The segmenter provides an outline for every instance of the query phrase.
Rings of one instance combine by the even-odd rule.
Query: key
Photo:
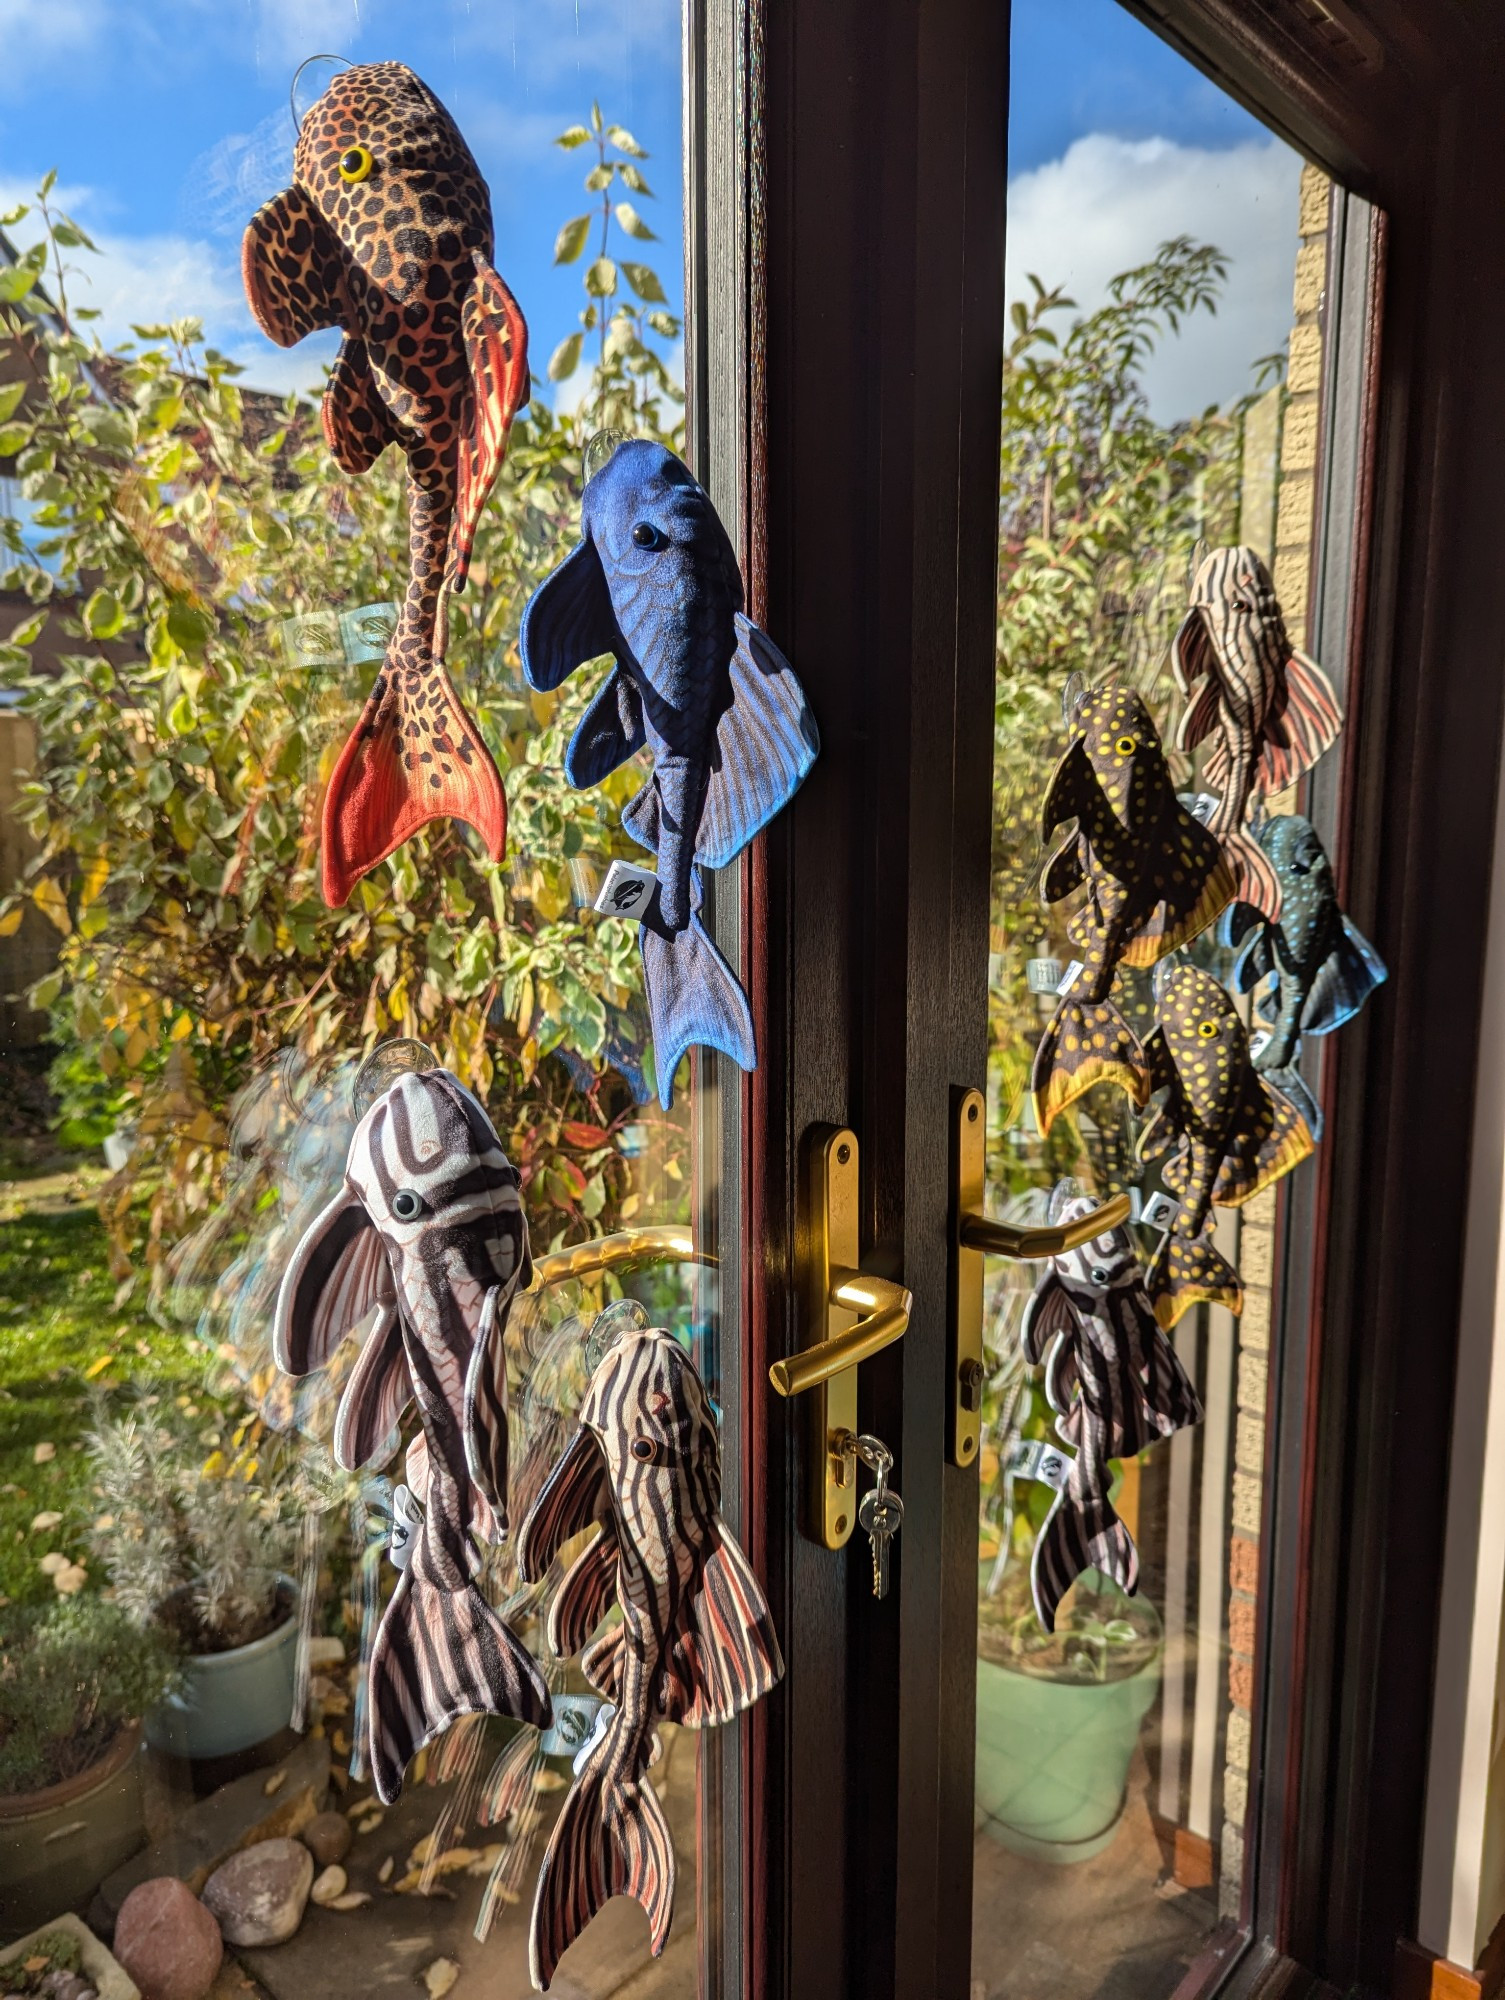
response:
[[[888,1592],[890,1543],[902,1524],[903,1504],[898,1495],[888,1488],[885,1475],[880,1474],[879,1483],[863,1497],[858,1509],[858,1522],[870,1537],[873,1566],[873,1595],[881,1600]]]

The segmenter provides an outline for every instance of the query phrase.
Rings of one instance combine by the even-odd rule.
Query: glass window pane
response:
[[[660,1108],[633,925],[594,908],[612,860],[649,860],[620,823],[647,761],[574,791],[563,774],[565,746],[606,674],[601,664],[542,694],[523,679],[518,627],[530,595],[575,544],[588,441],[608,429],[684,445],[680,12],[598,0],[387,8],[102,9],[26,41],[26,88],[7,112],[0,330],[0,598],[0,983],[7,1009],[5,1182],[0,1243],[0,1945],[75,1912],[106,1945],[134,1881],[177,1874],[196,1892],[237,1845],[306,1840],[321,1876],[308,1907],[293,1848],[290,1938],[231,1947],[270,1996],[425,1989],[525,1992],[532,1889],[594,1698],[576,1657],[549,1671],[563,1721],[553,1738],[465,1715],[418,1753],[395,1805],[376,1799],[366,1744],[368,1666],[407,1486],[422,1503],[410,1410],[359,1475],[333,1462],[334,1415],[363,1347],[347,1339],[297,1381],[277,1367],[271,1339],[278,1283],[303,1232],[339,1193],[356,1118],[416,1041],[481,1099],[520,1181],[540,1283],[513,1306],[506,1333],[513,1530],[570,1436],[605,1308],[671,1327],[719,1397],[725,1338],[712,1270],[652,1258],[580,1279],[547,1266],[550,1254],[606,1233],[676,1224],[715,1254],[724,1079],[685,1060],[669,1112]],[[306,271],[302,306],[246,301],[240,242],[253,213],[292,184],[297,120],[356,63],[406,63],[452,114],[483,180],[453,197],[490,207],[494,265],[527,320],[532,382],[437,645],[505,787],[509,830],[500,860],[458,819],[433,820],[325,903],[321,801],[384,661],[410,582],[407,434],[364,389],[358,341],[318,415],[346,304]],[[617,1898],[568,1954],[559,1982],[580,1995],[706,1993],[699,1966],[723,1962],[714,1886],[724,1865],[717,1764],[692,1733],[665,1728],[654,1776],[678,1854],[676,1921],[655,1967],[642,1908]],[[511,1544],[486,1550],[478,1583],[537,1657],[559,1569],[528,1589]],[[508,366],[502,309],[482,287],[487,361],[467,320],[468,423],[487,403],[485,370]],[[350,220],[409,232],[393,254],[441,259],[440,216],[390,217],[377,201]],[[384,136],[361,128],[338,169],[358,206]],[[361,1338],[377,1340],[383,1295],[350,1270]],[[17,176],[52,158],[59,172],[34,196]],[[375,1084],[361,1066],[380,1048],[394,1067]]]
[[[1277,1052],[1268,962],[1250,956],[1266,929],[1249,908],[1281,817],[1312,810],[1302,755],[1234,797],[1276,724],[1242,745],[1215,698],[1228,672],[1189,653],[1204,625],[1178,635],[1194,601],[1228,597],[1232,615],[1264,620],[1275,665],[1316,737],[1321,683],[1302,681],[1322,387],[1328,183],[1110,0],[1015,0],[1007,263],[1013,318],[1004,370],[989,1081],[989,1196],[993,1212],[1015,1220],[1069,1217],[1071,1199],[1131,1192],[1141,1291],[1105,1237],[1058,1264],[1055,1301],[1041,1265],[990,1263],[990,1364],[980,1526],[973,2000],[1034,1994],[1171,1993],[1206,1946],[1239,1921],[1250,1776],[1260,1756],[1253,1699],[1278,1177],[1309,1149],[1315,1046]],[[1284,1102],[1285,1155],[1266,1132],[1217,1177],[1206,1231],[1195,1225],[1203,1158],[1170,1144],[1205,1112],[1195,1053],[1174,1066],[1177,993],[1202,1010],[1186,1020],[1252,1077],[1250,1107]],[[1144,1316],[1114,1319],[1117,1281],[1138,1295]],[[1140,913],[1122,884],[1152,877],[1165,871]],[[1188,1385],[1203,1415],[1186,1423]]]

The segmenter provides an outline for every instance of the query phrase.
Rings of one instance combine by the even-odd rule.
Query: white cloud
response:
[[[48,0],[41,6],[34,0],[0,0],[0,45],[6,53],[0,67],[0,90],[7,96],[18,96],[35,73],[55,58],[95,52],[107,18],[106,0]]]
[[[1146,363],[1143,374],[1153,413],[1163,422],[1188,417],[1212,403],[1226,404],[1250,387],[1253,362],[1285,346],[1291,320],[1300,157],[1273,137],[1218,151],[1188,146],[1163,138],[1132,142],[1097,133],[1075,140],[1063,157],[1016,177],[1009,185],[1005,288],[1010,301],[1029,296],[1028,271],[1049,287],[1062,286],[1085,313],[1103,302],[1110,278],[1149,259],[1162,242],[1183,234],[1226,251],[1232,268],[1215,318],[1199,312]]]
[[[262,61],[286,64],[290,72],[305,58],[316,53],[348,54],[347,44],[355,44],[362,31],[359,0],[259,0],[257,50]]]

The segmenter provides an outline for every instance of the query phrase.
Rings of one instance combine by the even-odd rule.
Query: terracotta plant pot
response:
[[[120,1732],[103,1758],[87,1770],[42,1791],[0,1797],[0,1938],[9,1941],[88,1901],[103,1879],[145,1844],[138,1751],[142,1731],[134,1725]]]
[[[151,1747],[174,1756],[201,1759],[223,1758],[263,1742],[287,1728],[292,1714],[298,1631],[296,1590],[290,1579],[284,1579],[279,1601],[285,1612],[284,1620],[270,1632],[244,1646],[218,1653],[192,1655],[185,1661],[183,1686],[148,1713],[143,1726]]]

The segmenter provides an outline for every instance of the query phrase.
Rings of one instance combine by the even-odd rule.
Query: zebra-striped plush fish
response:
[[[1254,796],[1278,793],[1315,764],[1336,739],[1344,718],[1330,681],[1317,663],[1291,645],[1269,572],[1255,549],[1244,546],[1215,550],[1203,561],[1195,577],[1190,608],[1172,646],[1172,664],[1181,692],[1190,698],[1177,730],[1177,746],[1188,751],[1215,734],[1202,776],[1220,800],[1208,823],[1226,847],[1239,875],[1238,896],[1274,922],[1281,912],[1281,883],[1267,856],[1244,828]]]
[[[638,931],[660,1096],[667,1109],[678,1060],[691,1044],[717,1048],[746,1070],[755,1067],[756,1049],[747,995],[701,923],[701,869],[726,866],[795,793],[818,752],[818,735],[799,681],[779,649],[745,614],[737,556],[709,498],[680,459],[659,444],[636,438],[622,443],[587,483],[582,501],[582,541],[533,594],[519,633],[522,664],[532,687],[552,691],[577,667],[606,653],[617,661],[569,742],[564,768],[574,786],[594,786],[646,744],[653,754],[652,777],[622,813],[624,830],[658,857],[658,887]]]
[[[703,1727],[726,1722],[766,1694],[782,1676],[783,1664],[766,1600],[742,1552],[720,1517],[720,1463],[715,1416],[691,1359],[668,1332],[635,1328],[608,1350],[587,1387],[575,1436],[543,1487],[519,1533],[517,1562],[525,1580],[540,1579],[566,1540],[599,1522],[599,1531],[567,1573],[549,1610],[549,1644],[559,1658],[584,1650],[583,1671],[610,1705],[604,1729],[576,1762],[576,1779],[554,1828],[539,1876],[532,1917],[530,1963],[534,1986],[546,1992],[563,1952],[612,1896],[636,1898],[650,1917],[652,1954],[661,1953],[672,1919],[676,1866],[667,1820],[646,1774],[655,1754],[658,1721]],[[622,1617],[588,1645],[614,1601]]]
[[[1133,1456],[1157,1440],[1200,1421],[1203,1413],[1197,1392],[1156,1322],[1130,1235],[1121,1226],[1049,1261],[1026,1310],[1020,1337],[1024,1355],[1033,1366],[1046,1361],[1046,1397],[1057,1414],[1056,1430],[1076,1454],[1035,1543],[1030,1577],[1037,1616],[1044,1630],[1053,1633],[1060,1600],[1083,1570],[1095,1566],[1132,1595],[1138,1586],[1138,1554],[1129,1531],[1111,1504],[1109,1459]],[[1070,1222],[1092,1211],[1093,1200],[1079,1196],[1066,1203],[1059,1219]]]
[[[1109,996],[1119,964],[1149,968],[1205,928],[1232,897],[1235,879],[1217,840],[1182,807],[1173,788],[1159,736],[1145,703],[1131,689],[1110,685],[1087,692],[1075,706],[1077,736],[1057,767],[1042,808],[1042,839],[1048,843],[1059,825],[1074,818],[1077,829],[1047,868],[1041,893],[1051,903],[1086,885],[1086,899],[1067,924],[1083,968],[1060,1003],[1035,1052],[1032,1083],[1037,1120],[1043,1135],[1060,1112],[1098,1082],[1116,1083],[1142,1108],[1149,1093],[1149,1075],[1138,1039]]]
[[[364,1116],[352,1137],[343,1189],[306,1230],[285,1273],[277,1304],[273,1346],[279,1366],[295,1376],[315,1370],[375,1307],[378,1315],[346,1385],[336,1420],[334,1451],[339,1464],[353,1470],[376,1457],[414,1397],[423,1431],[408,1454],[408,1475],[422,1507],[422,1522],[377,1633],[368,1677],[369,1757],[376,1790],[390,1804],[417,1749],[463,1713],[490,1712],[544,1725],[551,1714],[550,1694],[537,1664],[484,1598],[474,1579],[481,1562],[472,1534],[495,1543],[507,1532],[507,1432],[504,1335],[510,1300],[532,1275],[518,1180],[483,1107],[452,1074],[437,1069],[400,1075]]]
[[[1261,1079],[1252,1066],[1245,1027],[1225,989],[1206,972],[1183,963],[1166,977],[1157,997],[1156,1026],[1144,1044],[1155,1088],[1167,1093],[1140,1135],[1139,1152],[1144,1160],[1162,1159],[1161,1178],[1181,1206],[1152,1261],[1145,1282],[1159,1325],[1168,1331],[1195,1300],[1221,1303],[1237,1314],[1242,1310],[1243,1290],[1239,1277],[1211,1242],[1213,1205],[1239,1207],[1312,1153],[1313,1136],[1300,1110]]]

